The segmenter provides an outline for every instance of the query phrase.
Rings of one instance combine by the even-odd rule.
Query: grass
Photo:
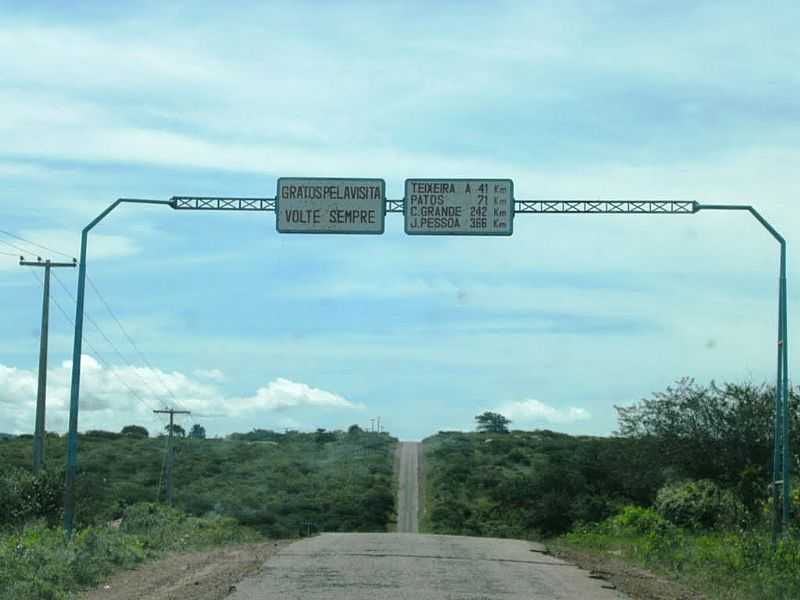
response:
[[[117,570],[133,567],[146,560],[160,556],[169,551],[196,549],[230,543],[254,542],[263,539],[256,531],[239,525],[234,519],[222,517],[198,518],[164,506],[144,503],[131,506],[125,512],[119,528],[109,526],[89,527],[77,531],[69,541],[60,528],[47,526],[43,521],[30,522],[20,530],[0,534],[0,600],[68,600],[76,597],[76,593],[95,586]]]
[[[795,600],[800,597],[800,538],[797,531],[780,540],[773,553],[771,545],[771,536],[766,526],[732,531],[694,531],[673,526],[648,509],[628,507],[619,515],[598,524],[584,526],[551,541],[551,545],[601,553],[612,552],[631,562],[676,579],[711,598],[729,600]]]

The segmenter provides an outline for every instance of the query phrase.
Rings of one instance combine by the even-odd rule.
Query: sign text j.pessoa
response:
[[[513,183],[510,179],[407,179],[405,183],[405,195],[404,204],[406,233],[412,235],[512,235],[514,214]]]

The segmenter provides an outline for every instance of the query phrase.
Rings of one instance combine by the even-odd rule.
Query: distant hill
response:
[[[11,434],[4,433],[0,433],[0,439],[12,439],[16,437],[15,435]]]

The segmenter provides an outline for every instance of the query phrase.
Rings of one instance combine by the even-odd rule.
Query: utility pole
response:
[[[153,412],[157,414],[170,414],[170,420],[168,434],[168,442],[166,462],[166,492],[168,504],[171,506],[173,501],[172,469],[174,458],[174,449],[172,444],[173,436],[174,414],[183,414],[190,415],[190,411],[170,409],[166,408],[162,410],[154,410]]]
[[[41,332],[40,331],[40,349],[38,371],[38,382],[34,437],[33,442],[33,471],[35,475],[39,474],[44,464],[44,449],[46,398],[49,316],[50,280],[51,269],[62,267],[76,267],[77,263],[76,258],[71,262],[54,262],[48,259],[44,261],[39,256],[36,261],[27,261],[21,256],[19,266],[40,267],[45,268]]]

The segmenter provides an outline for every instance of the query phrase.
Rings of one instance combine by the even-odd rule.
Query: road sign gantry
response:
[[[175,210],[275,212],[281,204],[282,182],[296,187],[284,200],[295,205],[293,210],[312,211],[310,221],[293,230],[289,222],[284,230],[279,223],[275,223],[279,232],[301,232],[303,227],[315,228],[307,233],[383,233],[386,213],[405,213],[407,235],[512,235],[514,216],[521,214],[671,214],[695,214],[702,210],[732,210],[749,212],[779,242],[778,363],[776,393],[774,405],[773,498],[775,508],[773,538],[788,525],[791,508],[791,489],[789,477],[789,420],[786,240],[750,205],[705,204],[683,200],[518,200],[513,197],[513,182],[509,180],[460,180],[446,179],[428,180],[414,179],[406,180],[405,198],[401,199],[386,199],[382,180],[295,178],[279,180],[277,197],[242,197],[174,196],[168,200],[119,198],[82,230],[73,354],[65,488],[64,525],[68,536],[72,532],[75,501],[74,491],[77,472],[77,425],[78,419],[88,233],[120,204],[142,204],[168,206]],[[473,197],[472,183],[504,182],[487,197],[487,220],[490,207],[508,219],[484,226],[471,222],[465,227],[445,220],[426,224],[409,222],[416,214],[412,214],[414,182],[439,182],[438,191],[419,192],[441,195],[437,200],[438,206],[449,207],[450,214],[477,213],[474,209],[484,204]],[[315,206],[317,191],[297,188],[316,185],[326,181],[330,190],[318,192],[330,200],[344,204],[334,210],[365,210],[374,214],[344,216],[342,227],[322,227],[324,220],[329,225],[340,225],[338,213],[333,223],[330,209],[322,204]],[[358,190],[380,181],[378,193],[368,193]],[[353,232],[352,221],[357,217],[364,220],[362,230]],[[356,208],[346,203],[361,201],[365,204]],[[355,186],[348,192],[344,191],[347,185]],[[784,498],[780,503],[779,485]],[[470,182],[470,193],[466,188],[466,182]],[[358,182],[372,182],[360,186]]]

